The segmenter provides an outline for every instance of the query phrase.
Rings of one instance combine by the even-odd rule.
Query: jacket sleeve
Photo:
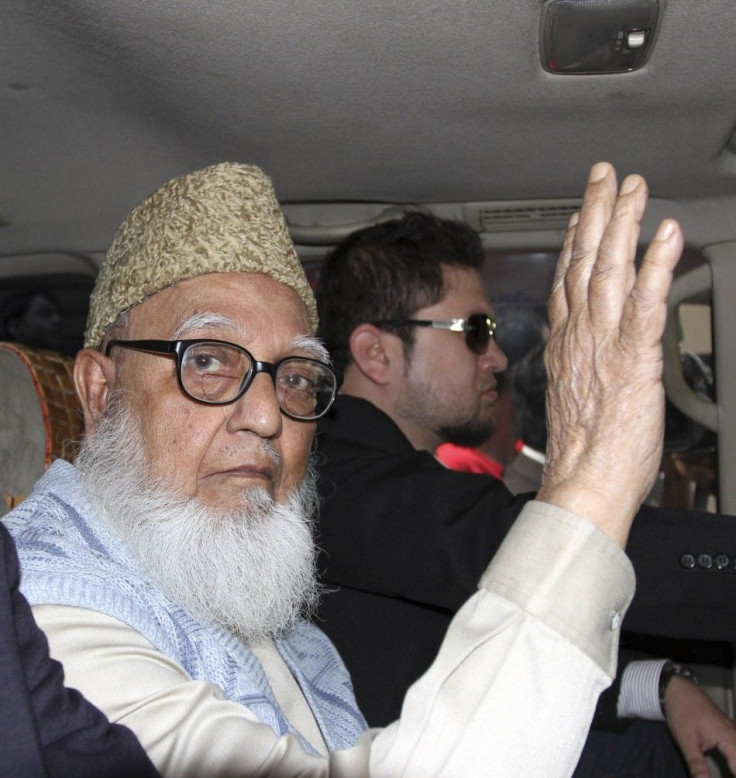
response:
[[[0,730],[2,737],[0,752],[4,775],[35,775],[53,778],[153,778],[158,775],[131,731],[121,726],[111,725],[103,714],[76,691],[65,688],[62,666],[50,658],[46,637],[36,624],[29,605],[19,590],[18,560],[12,540],[4,525],[0,522],[0,541],[2,545],[2,590],[0,596],[0,670],[3,675],[3,692],[0,696]]]
[[[320,568],[326,582],[454,611],[475,591],[480,577],[524,505],[533,495],[513,497],[500,482],[487,476],[447,470],[428,452],[413,451],[398,455],[361,455],[320,441],[319,457],[324,460],[319,484],[323,500],[320,513]]]
[[[736,637],[736,517],[685,510],[643,506],[634,521],[626,550],[636,572],[637,592],[624,624],[624,629],[634,632],[676,638],[718,641],[733,641]]]
[[[477,580],[531,494],[512,497],[502,484],[487,476],[446,470],[427,452],[412,451],[399,455],[378,456],[328,445],[325,452],[328,457],[321,484],[323,499],[320,524],[324,552],[320,562],[326,581],[455,611],[474,588]],[[736,517],[643,505],[634,521],[626,550],[637,576],[637,592],[624,624],[624,630],[673,638],[736,641]]]

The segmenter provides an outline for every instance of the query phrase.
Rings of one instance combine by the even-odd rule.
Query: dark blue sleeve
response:
[[[76,691],[65,688],[62,665],[49,657],[47,638],[34,621],[30,606],[20,592],[18,559],[12,539],[4,525],[0,522],[0,669],[2,689],[0,696],[0,774],[5,778],[28,778],[38,776],[57,778],[154,778],[158,774],[132,732],[123,726],[110,724],[104,715]]]

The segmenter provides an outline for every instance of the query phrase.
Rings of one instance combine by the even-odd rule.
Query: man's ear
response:
[[[108,398],[113,385],[115,374],[114,362],[96,349],[82,349],[76,356],[74,368],[74,380],[76,392],[84,414],[85,430],[87,434],[94,430],[104,414]]]
[[[392,381],[392,372],[396,369],[398,361],[403,357],[403,351],[400,340],[370,323],[362,323],[353,330],[349,340],[352,359],[361,373],[375,383],[384,386]]]

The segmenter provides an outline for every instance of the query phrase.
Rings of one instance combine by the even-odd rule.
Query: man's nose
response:
[[[266,371],[256,375],[244,395],[232,404],[232,411],[228,420],[228,431],[233,432],[241,430],[248,430],[265,439],[277,437],[281,433],[283,422],[283,418],[278,401],[273,379]]]
[[[485,368],[490,370],[494,373],[500,373],[505,371],[508,366],[508,361],[504,353],[499,346],[495,338],[491,338],[488,346],[481,358]]]

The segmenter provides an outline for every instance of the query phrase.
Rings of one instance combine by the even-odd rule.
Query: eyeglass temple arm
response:
[[[111,349],[116,346],[143,352],[147,352],[168,355],[176,355],[174,345],[175,341],[150,340],[142,340],[132,341],[121,339],[114,339],[109,341],[105,348],[105,356],[109,356]]]
[[[421,320],[415,319],[393,320],[372,321],[373,326],[405,326],[412,325],[459,332],[464,332],[466,329],[465,324],[467,320],[460,318],[448,320]]]
[[[419,326],[423,326],[432,328],[460,332],[464,332],[466,329],[466,320],[461,318],[457,318],[449,320],[407,320],[407,323],[412,323]]]

